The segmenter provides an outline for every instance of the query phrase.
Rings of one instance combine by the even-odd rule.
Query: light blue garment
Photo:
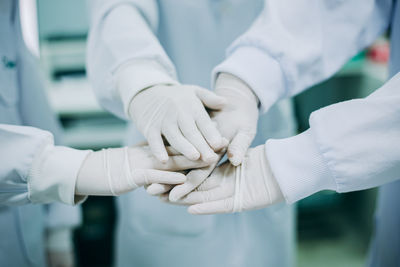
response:
[[[23,42],[19,22],[18,1],[10,0],[1,0],[0,5],[0,32],[1,36],[0,45],[0,124],[27,125],[34,126],[51,131],[58,136],[60,132],[54,116],[50,109],[45,97],[42,83],[33,58],[26,49]],[[0,266],[21,267],[35,266],[40,267],[46,266],[44,235],[46,227],[72,227],[78,224],[80,220],[80,210],[75,207],[67,207],[61,204],[53,205],[35,205],[29,204],[21,206],[7,206],[14,203],[2,202],[0,206]],[[5,166],[5,157],[10,155],[17,151],[29,153],[23,146],[15,146],[15,144],[23,144],[23,142],[14,143],[12,138],[1,136],[0,141],[2,149],[0,174],[1,185],[12,182],[3,180],[15,177],[21,179],[22,173],[30,164],[20,159],[20,162],[12,162],[12,166]],[[27,191],[26,182],[23,188],[18,187],[14,192],[8,188],[0,187],[1,201],[6,194],[14,195]],[[5,151],[6,147],[12,149]],[[5,134],[1,130],[0,135]],[[3,173],[8,171],[12,173]]]
[[[140,189],[118,198],[119,217],[117,235],[116,265],[121,267],[130,266],[185,266],[200,267],[238,266],[242,267],[281,266],[293,266],[295,253],[294,216],[293,207],[282,204],[265,209],[236,214],[205,216],[196,216],[188,214],[185,207],[177,207],[162,203],[156,198],[147,195],[144,190]],[[122,62],[140,58],[152,58],[165,65],[171,62],[181,83],[194,84],[209,88],[212,69],[224,59],[226,49],[237,37],[248,29],[262,9],[264,1],[258,0],[189,1],[179,0],[147,1],[113,1],[129,3],[138,6],[144,19],[150,22],[157,37],[169,58],[165,58],[157,43],[144,33],[134,13],[124,17],[125,13],[118,9],[118,15],[110,13],[110,17],[99,19],[102,9],[92,5],[93,22],[88,50],[88,68],[90,77],[101,102],[108,109],[118,115],[123,116],[123,107],[113,82],[112,73]],[[285,102],[272,108],[270,112],[260,118],[259,129],[254,144],[262,144],[269,137],[279,138],[288,136],[294,133],[294,127],[291,102]],[[128,143],[133,144],[143,140],[141,135],[132,125],[128,137]],[[156,4],[157,10],[150,12],[151,3]],[[111,9],[104,8],[104,14],[108,14]],[[102,1],[107,4],[112,5],[111,1]],[[158,13],[157,19],[151,17]],[[130,22],[138,22],[132,26]]]
[[[375,227],[374,236],[371,245],[368,265],[371,267],[395,267],[400,266],[400,184],[400,180],[388,184],[380,187],[378,196],[376,213],[375,214]],[[390,76],[393,76],[400,72],[400,3],[396,0],[393,10],[391,37],[391,43]]]

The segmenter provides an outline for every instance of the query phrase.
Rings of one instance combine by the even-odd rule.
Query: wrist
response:
[[[42,203],[59,202],[71,205],[77,204],[77,201],[83,200],[84,198],[75,199],[75,186],[79,171],[85,158],[91,152],[88,150],[78,150],[61,146],[54,146],[51,142],[44,145],[42,149],[35,158],[28,177],[29,199],[34,203]]]
[[[337,190],[336,182],[330,171],[322,153],[316,142],[311,129],[309,129],[301,134],[288,138],[277,140],[269,139],[266,144],[266,154],[271,166],[272,171],[278,182],[285,198],[288,203],[293,203],[322,190]]]
[[[240,49],[236,49],[230,53],[226,60],[219,65],[213,70],[212,79],[215,80],[219,73],[230,73],[246,82],[259,98],[261,103],[260,108],[263,113],[267,112],[274,104],[285,96],[285,78],[281,69],[279,62],[261,50],[255,47],[241,47]]]
[[[222,95],[226,94],[231,95],[229,94],[234,94],[237,99],[239,93],[239,97],[242,96],[249,100],[253,102],[258,106],[260,102],[257,96],[250,87],[249,85],[239,78],[231,74],[227,73],[220,73],[217,77],[215,85],[215,89],[216,93]]]
[[[267,194],[269,198],[269,202],[268,205],[274,204],[280,202],[284,200],[284,196],[278,183],[271,169],[271,166],[266,155],[265,150],[265,145],[260,145],[258,150],[261,166],[260,165],[262,175],[266,189],[266,196]]]
[[[129,116],[129,112],[131,104],[135,97],[143,91],[158,85],[171,85],[180,84],[166,70],[161,64],[153,60],[137,60],[126,63],[117,69],[115,75],[117,79],[117,86],[119,94],[123,104],[125,113]]]

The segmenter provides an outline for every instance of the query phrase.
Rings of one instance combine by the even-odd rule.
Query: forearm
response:
[[[249,30],[235,41],[228,50],[228,58],[214,70],[214,78],[221,72],[226,72],[236,76],[248,84],[257,95],[262,105],[262,110],[265,112],[280,99],[297,94],[309,87],[331,76],[353,56],[377,38],[387,27],[389,23],[392,1],[370,1],[355,0],[338,2],[311,0],[291,1],[286,0],[282,1],[266,1],[264,10]]]
[[[3,160],[0,170],[1,203],[5,205],[17,205],[31,203],[37,203],[60,202],[68,204],[75,204],[76,202],[74,195],[77,176],[80,166],[90,151],[82,151],[60,146],[54,146],[52,134],[46,131],[42,131],[37,128],[0,124],[0,143],[2,144],[1,157]]]
[[[120,1],[119,5],[109,6],[105,12],[103,7],[92,6],[94,12],[88,43],[88,50],[87,65],[89,76],[95,91],[102,105],[119,116],[126,118],[128,106],[133,97],[141,90],[156,84],[169,84],[176,83],[175,69],[154,33],[157,22],[157,4],[152,1]]]
[[[367,98],[348,101],[329,106],[313,113],[310,118],[310,129],[303,134],[287,139],[267,141],[266,152],[273,172],[287,201],[291,203],[301,199],[321,190],[334,190],[338,192],[345,192],[361,190],[378,186],[400,179],[400,94],[398,89],[400,85],[400,78],[398,74],[381,88]]]

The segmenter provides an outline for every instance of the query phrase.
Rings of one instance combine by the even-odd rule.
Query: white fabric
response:
[[[326,107],[313,113],[310,118],[310,129],[304,134],[291,138],[279,140],[268,140],[267,145],[267,154],[271,161],[272,169],[289,204],[315,192],[326,189],[344,192],[366,189],[382,185],[400,179],[400,74],[398,74],[382,87],[366,98],[348,101]]]
[[[171,171],[179,171],[194,168],[203,167],[206,163],[199,161],[191,161],[180,155],[170,155],[169,160],[165,163],[159,162],[152,154],[148,147],[123,147],[125,148],[105,149],[98,152],[91,153],[84,162],[79,172],[76,187],[76,195],[112,195],[117,196],[142,186],[154,183],[167,184],[179,184],[186,181],[185,175],[181,173]]]
[[[247,210],[258,209],[280,202],[284,199],[279,187],[270,169],[265,153],[265,145],[249,149],[242,164],[236,167],[232,165],[228,162],[216,168],[212,174],[199,187],[196,191],[189,194],[179,202],[186,204],[192,204],[187,211],[193,214],[205,214],[224,213],[239,212]]]
[[[218,66],[214,71],[214,77],[221,72],[228,72],[238,77],[249,85],[257,95],[265,112],[274,103],[281,98],[294,95],[334,74],[338,69],[354,55],[371,43],[386,30],[391,20],[393,1],[386,0],[319,1],[315,0],[287,1],[267,1],[263,12],[251,29],[238,39],[229,49],[229,60]],[[399,141],[398,104],[395,79],[371,96],[361,100],[354,100],[330,106],[314,113],[310,119],[311,130],[304,135],[281,141],[270,140],[267,144],[267,151],[271,166],[288,202],[293,202],[321,189],[334,189],[340,192],[364,189],[397,179],[398,167],[398,147]]]
[[[34,203],[38,203],[61,202],[67,204],[74,205],[84,200],[84,198],[75,198],[75,186],[79,170],[84,160],[91,151],[85,150],[78,150],[66,147],[59,146],[55,146],[50,138],[42,148],[38,151],[31,168],[30,173],[27,179],[29,191],[29,199]]]
[[[353,56],[381,35],[388,26],[391,13],[392,0],[353,0],[349,1],[315,0],[304,0],[296,1],[285,0],[281,1],[265,1],[265,8],[252,27],[232,44],[228,51],[228,60],[222,63],[214,69],[214,81],[219,72],[231,73],[247,83],[254,91],[260,100],[264,112],[280,99],[295,95],[307,88],[327,78],[332,75]]]
[[[301,134],[293,137],[280,140],[270,140],[265,144],[268,148],[266,151],[268,157],[274,174],[288,203],[293,203],[305,197],[313,194],[321,190],[336,190],[337,186],[320,152],[311,130],[309,130]]]
[[[127,114],[124,110],[124,102],[129,104],[132,96],[148,86],[153,85],[155,81],[160,84],[170,84],[177,81],[176,70],[157,39],[153,34],[147,22],[153,25],[157,25],[157,11],[156,4],[152,1],[143,2],[114,0],[110,1],[98,0],[88,1],[90,7],[98,11],[92,15],[92,23],[95,27],[91,29],[88,39],[88,43],[90,47],[87,51],[87,61],[91,63],[87,68],[89,78],[94,86],[94,89],[99,100],[105,107],[122,118],[127,118]],[[130,83],[129,86],[119,89],[117,85],[121,82],[115,76],[116,71],[125,65],[129,65],[129,71],[133,74],[139,74],[139,76],[130,76],[135,78],[135,80],[129,79]],[[146,10],[147,21],[143,19],[141,14],[136,7],[138,6]],[[99,39],[103,40],[100,45],[90,45],[94,42]],[[114,63],[111,66],[102,64],[104,60]],[[121,101],[121,91],[123,97],[127,96],[131,98]],[[119,22],[121,18],[126,18],[122,26]],[[105,73],[101,77],[97,76],[98,73]],[[113,26],[119,24],[118,31]],[[144,61],[148,61],[145,65],[139,64]],[[132,38],[131,32],[135,33],[134,38]],[[105,16],[108,20],[103,20]],[[102,57],[98,57],[99,53]],[[116,101],[119,105],[115,105]]]
[[[215,162],[218,158],[214,150],[222,149],[223,143],[222,137],[215,125],[211,120],[205,108],[214,109],[220,109],[225,103],[224,98],[216,95],[208,90],[196,86],[180,85],[158,85],[149,88],[142,91],[133,98],[129,110],[130,116],[140,131],[146,138],[156,158],[163,162],[167,160],[168,156],[162,138],[162,134],[172,147],[190,159],[195,160],[200,158],[208,163]],[[130,76],[130,80],[135,80],[135,77]],[[127,71],[126,75],[131,75]]]
[[[78,171],[88,151],[81,151],[59,146],[54,146],[52,134],[46,131],[40,130],[32,127],[0,124],[0,141],[5,144],[2,150],[4,162],[2,170],[0,172],[3,184],[1,188],[3,189],[2,200],[3,204],[24,204],[29,202],[38,203],[45,203],[58,201],[70,205],[75,204],[74,197],[75,184]],[[12,170],[18,171],[20,175],[19,177],[12,176]]]
[[[18,132],[14,134],[8,131],[0,130],[1,157],[0,172],[0,202],[2,206],[0,213],[1,228],[0,233],[2,237],[0,244],[0,266],[46,266],[45,258],[43,234],[46,227],[57,227],[61,226],[74,227],[80,223],[80,219],[77,215],[81,209],[77,206],[69,206],[57,203],[46,205],[19,205],[30,203],[26,181],[36,152],[46,138],[29,127],[25,127],[26,133]],[[61,138],[61,132],[55,116],[47,101],[38,61],[28,51],[23,41],[20,24],[18,1],[8,0],[1,1],[0,16],[0,25],[2,36],[0,47],[1,58],[5,60],[0,63],[0,124],[27,125],[49,131],[54,134],[56,143],[60,144]],[[6,67],[7,61],[16,63]]]

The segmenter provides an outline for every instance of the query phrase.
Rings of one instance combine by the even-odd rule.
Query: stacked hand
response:
[[[185,175],[179,172],[183,170],[203,167],[208,164],[200,160],[192,161],[181,155],[177,155],[177,152],[170,148],[165,148],[169,156],[166,162],[162,163],[155,158],[148,147],[144,146],[128,147],[123,148],[107,149],[97,152],[92,152],[84,162],[79,172],[75,189],[75,195],[119,195],[126,192],[131,191],[141,186],[148,185],[153,183],[166,184],[180,184],[186,181]]]
[[[236,166],[242,162],[246,152],[250,146],[256,133],[258,116],[258,102],[257,98],[249,87],[239,79],[229,74],[220,74],[216,82],[216,87],[215,92],[225,99],[225,103],[220,109],[211,111],[210,114],[212,119],[217,125],[219,131],[228,144],[227,151],[228,157],[231,163]],[[174,203],[189,193],[199,186],[211,173],[217,164],[217,160],[216,162],[207,167],[189,172],[187,176],[187,180],[184,184],[176,186],[169,192],[169,200]],[[170,186],[164,187],[157,185],[153,185],[148,188],[148,192],[153,195],[164,193],[172,188]],[[219,153],[218,157],[218,161],[223,157],[224,153]]]
[[[159,85],[144,90],[137,94],[133,99],[130,105],[129,112],[130,116],[138,128],[145,137],[155,157],[162,162],[167,162],[168,156],[162,138],[163,135],[171,146],[189,159],[196,160],[200,158],[204,161],[211,163],[217,161],[217,156],[214,151],[221,149],[224,146],[222,137],[207,112],[206,108],[218,110],[223,107],[225,103],[225,99],[205,89],[196,86],[176,85]]]
[[[152,160],[150,164],[145,164],[148,169],[158,169],[163,172],[167,170],[187,172],[186,181],[179,180],[178,173],[153,173],[144,177],[152,177],[152,180],[143,181],[143,175],[138,176],[134,187],[145,185],[148,192],[153,195],[159,195],[167,201],[177,204],[191,205],[188,211],[194,214],[225,213],[260,208],[277,202],[283,199],[279,188],[269,168],[263,146],[253,149],[249,149],[257,131],[258,109],[258,99],[247,85],[239,79],[228,74],[220,74],[216,82],[215,94],[205,89],[193,86],[171,85],[158,85],[144,90],[135,96],[131,102],[129,113],[136,125],[146,138],[152,153],[159,162]],[[173,166],[165,165],[161,162],[176,161],[173,157],[180,157],[180,163]],[[176,153],[169,155],[163,141],[163,137],[173,149]],[[223,157],[226,152],[229,160],[216,168],[218,161]],[[118,184],[115,188],[125,188]],[[121,172],[121,168],[116,168]]]
[[[190,205],[189,212],[193,214],[204,214],[225,213],[238,212],[261,208],[277,203],[283,200],[283,196],[277,183],[271,171],[266,157],[264,144],[255,148],[250,148],[247,153],[241,165],[235,166],[227,162],[217,167],[207,179],[194,191],[190,193],[182,199],[177,202],[180,204]]]

